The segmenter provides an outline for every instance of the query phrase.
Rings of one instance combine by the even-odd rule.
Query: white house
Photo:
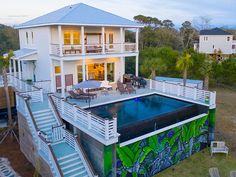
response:
[[[12,66],[15,72],[17,67],[19,72],[14,75],[19,74],[19,78],[24,80],[41,81],[50,80],[51,87],[51,91],[62,90],[62,96],[66,87],[67,87],[87,79],[104,80],[111,82],[115,82],[123,77],[125,70],[125,57],[136,57],[136,75],[138,75],[138,65],[139,57],[138,41],[139,29],[141,25],[129,20],[82,3],[68,6],[26,22],[16,27],[19,31],[20,45],[20,50],[16,51]],[[125,35],[125,30],[132,30],[137,39],[132,43],[126,42]]]
[[[202,30],[200,31],[199,42],[194,45],[195,50],[199,50],[198,51],[203,53],[212,54],[217,51],[221,50],[223,54],[231,54],[236,53],[236,42],[233,38],[233,35],[230,33],[223,30],[219,28],[213,28],[215,29],[206,30]]]

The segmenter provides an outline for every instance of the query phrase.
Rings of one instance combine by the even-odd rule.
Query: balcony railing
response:
[[[83,55],[82,51],[84,51],[84,54],[84,55],[97,54],[103,54],[122,53],[132,53],[136,52],[136,43],[124,43],[122,44],[120,43],[104,44],[104,52],[103,49],[103,45],[98,43],[94,43],[96,44],[85,44],[84,46],[84,50],[83,49],[82,45],[62,45],[62,52],[60,52],[60,45],[58,44],[51,44],[51,54],[56,56],[60,56],[61,53],[64,56]]]
[[[61,98],[54,95],[51,95],[52,100],[62,119],[63,119],[69,122],[75,126],[78,126],[78,128],[92,136],[103,144],[108,145],[118,141],[118,137],[119,135],[117,132],[117,118],[109,119],[105,119],[95,115],[90,112],[83,109],[74,104],[72,104]]]

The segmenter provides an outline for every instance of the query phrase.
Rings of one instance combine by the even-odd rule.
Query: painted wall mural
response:
[[[181,126],[172,129],[153,136],[148,138],[126,146],[122,147],[117,146],[117,176],[124,177],[139,177],[150,177],[159,172],[173,165],[199,151],[207,146],[208,138],[208,115],[201,118]]]

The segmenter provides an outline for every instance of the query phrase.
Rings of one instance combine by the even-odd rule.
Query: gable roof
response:
[[[200,35],[232,35],[232,34],[223,30],[219,28],[213,28],[215,29],[206,30],[202,30],[200,31]]]
[[[82,3],[81,3],[73,5],[64,7],[60,9],[39,17],[24,23],[23,23],[16,27],[17,29],[24,28],[43,26],[56,25],[74,25],[95,26],[110,26],[131,27],[141,27],[143,26],[135,22],[124,18],[96,8]]]

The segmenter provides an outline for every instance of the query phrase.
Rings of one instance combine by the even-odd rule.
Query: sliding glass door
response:
[[[107,80],[110,82],[114,82],[115,78],[115,64],[113,63],[107,63]]]

